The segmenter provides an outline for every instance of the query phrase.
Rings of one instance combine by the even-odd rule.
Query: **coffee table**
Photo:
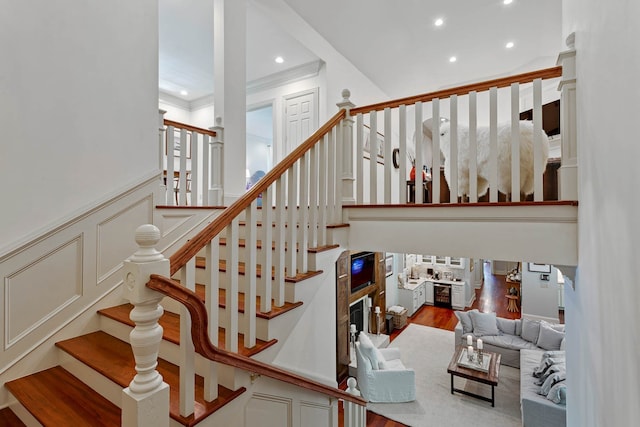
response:
[[[495,388],[498,384],[499,371],[501,358],[500,354],[485,351],[483,356],[492,358],[489,364],[488,372],[485,372],[461,366],[457,363],[462,352],[465,347],[458,345],[449,365],[447,371],[451,376],[451,395],[456,392],[486,401],[491,403],[493,408],[495,405]],[[477,382],[491,386],[491,398],[487,397],[460,389],[454,388],[454,376]]]

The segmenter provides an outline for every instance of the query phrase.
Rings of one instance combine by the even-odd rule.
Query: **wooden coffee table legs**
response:
[[[454,378],[455,374],[451,373],[451,394],[455,394],[453,393],[456,392],[473,397],[479,399],[490,402],[492,407],[495,407],[495,389],[494,385],[490,384],[491,388],[491,398],[490,398],[460,389],[454,387]]]

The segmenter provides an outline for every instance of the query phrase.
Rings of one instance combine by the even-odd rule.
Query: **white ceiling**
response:
[[[515,0],[507,6],[500,0],[281,0],[287,3],[337,50],[392,98],[416,94],[466,83],[555,65],[557,55],[563,48],[561,36],[561,0]],[[213,93],[212,0],[160,0],[160,90],[190,101]],[[282,28],[277,27],[254,6],[259,0],[248,1],[247,24],[247,82],[293,67],[320,59]],[[432,23],[441,16],[446,22],[437,29]],[[274,58],[279,55],[285,58],[285,64],[275,64]],[[508,40],[516,43],[513,49],[504,48]],[[186,97],[178,94],[183,88],[190,93]],[[457,62],[449,63],[450,56],[457,56]]]

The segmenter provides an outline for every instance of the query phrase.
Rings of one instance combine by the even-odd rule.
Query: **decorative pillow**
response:
[[[543,352],[542,357],[542,359],[549,358],[549,357],[554,358],[565,358],[567,353],[563,350],[553,350],[551,351],[547,351]]]
[[[454,311],[454,313],[458,319],[461,323],[463,330],[463,334],[468,334],[473,332],[473,326],[472,321],[470,316],[470,312],[458,311]],[[475,309],[471,311],[477,311],[477,309]]]
[[[549,392],[552,387],[557,383],[566,379],[566,370],[562,370],[562,371],[551,374],[544,382],[540,389],[539,394],[546,396]]]
[[[540,365],[533,370],[533,376],[538,378],[542,376],[548,369],[550,367],[557,364],[565,363],[565,357],[552,358],[554,357],[547,357],[542,359]]]
[[[358,338],[360,345],[360,350],[363,356],[369,360],[371,364],[373,370],[378,370],[379,368],[380,361],[384,361],[384,358],[379,358],[380,352],[373,344],[369,337],[365,333],[360,333]]]
[[[496,315],[495,313],[484,313],[477,311],[479,312],[470,312],[470,316],[472,321],[473,327],[473,332],[475,336],[479,337],[487,335],[500,335],[500,333],[497,326]]]
[[[506,334],[512,335],[516,335],[516,320],[497,317],[497,326],[500,331]]]
[[[537,340],[537,346],[542,348],[546,350],[560,350],[561,346],[561,343],[565,336],[564,332],[560,332],[554,329],[546,322],[540,322],[539,330],[539,334]]]
[[[562,363],[559,363],[551,365],[545,370],[541,374],[539,379],[537,379],[534,383],[537,385],[542,385],[550,375],[551,375],[558,372],[566,371],[566,366],[563,361]]]
[[[521,337],[526,340],[533,343],[533,344],[537,344],[539,334],[540,326],[540,322],[524,318],[522,321],[522,330]]]
[[[549,392],[546,396],[548,399],[557,404],[566,405],[566,385],[565,381],[561,381],[552,386]]]

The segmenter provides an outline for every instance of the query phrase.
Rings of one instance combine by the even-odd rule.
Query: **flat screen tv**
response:
[[[375,282],[375,253],[371,252],[363,252],[351,255],[351,293],[363,288]]]

